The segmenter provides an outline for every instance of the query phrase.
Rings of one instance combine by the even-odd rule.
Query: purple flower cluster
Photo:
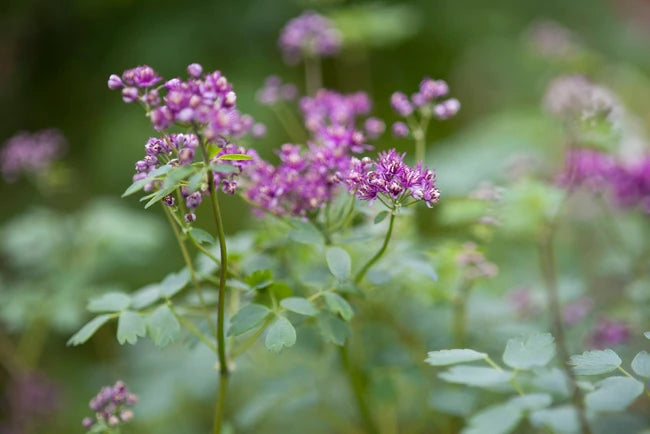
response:
[[[455,116],[460,109],[460,102],[453,97],[439,102],[439,98],[446,96],[449,92],[449,88],[447,84],[444,80],[436,80],[426,77],[420,83],[418,91],[409,97],[403,92],[395,92],[391,95],[390,104],[394,111],[399,115],[406,118],[410,117],[418,108],[425,117],[433,116],[440,120],[445,120]],[[395,122],[392,127],[393,134],[399,138],[405,137],[409,134],[409,129],[407,125],[401,122]]]
[[[380,152],[376,162],[367,157],[362,159],[352,158],[351,167],[341,178],[350,192],[354,193],[359,199],[372,202],[377,199],[393,210],[398,205],[408,206],[414,202],[405,203],[409,197],[416,201],[423,200],[429,207],[438,202],[440,194],[435,185],[435,173],[422,165],[421,161],[415,168],[408,167],[403,161],[405,154],[399,154],[393,149],[387,152]]]
[[[123,423],[130,421],[133,417],[133,411],[129,408],[137,403],[137,396],[129,391],[125,384],[121,381],[117,381],[114,386],[104,386],[96,396],[92,398],[89,404],[90,409],[95,412],[95,418],[87,417],[83,419],[82,424],[86,429],[92,429],[96,424],[111,427],[115,427]]]
[[[175,124],[194,125],[200,128],[204,137],[209,141],[214,142],[222,136],[231,136],[236,137],[246,134],[255,123],[250,116],[240,114],[236,108],[237,97],[232,85],[219,70],[204,75],[202,66],[196,63],[188,66],[187,70],[189,77],[184,81],[179,78],[173,78],[156,87],[152,87],[163,80],[150,66],[141,66],[125,71],[121,77],[114,74],[108,79],[108,88],[115,90],[121,89],[124,102],[129,103],[139,101],[144,105],[154,128],[160,132]]]
[[[495,277],[498,273],[498,269],[497,265],[487,260],[482,252],[479,251],[476,243],[468,242],[462,246],[462,249],[456,257],[456,263],[464,269],[466,279],[471,280],[484,277],[489,278]]]
[[[630,330],[624,323],[603,319],[597,323],[595,328],[591,337],[591,342],[595,348],[606,348],[613,345],[618,345],[626,342],[630,337]]]
[[[610,155],[590,149],[573,149],[567,153],[564,171],[558,177],[559,184],[568,188],[584,186],[594,191],[609,193],[616,204],[626,208],[639,207],[650,214],[650,154],[634,162],[620,162]]]
[[[278,153],[281,164],[275,166],[265,161],[258,160],[246,170],[247,184],[245,197],[260,208],[277,215],[304,216],[318,210],[331,200],[338,186],[337,174],[346,172],[349,168],[352,155],[372,148],[366,142],[366,136],[356,125],[360,117],[369,113],[372,104],[366,94],[362,92],[346,95],[322,89],[313,97],[305,97],[299,102],[304,119],[305,126],[312,136],[306,149],[294,144],[284,144]],[[385,127],[380,119],[370,118],[365,121],[365,128],[369,136],[377,137]]]
[[[609,89],[593,83],[585,77],[580,75],[568,75],[555,78],[549,85],[546,91],[543,103],[547,111],[556,117],[570,121],[589,122],[600,120],[616,123],[622,117],[622,106],[616,97]]]
[[[257,101],[264,105],[274,105],[281,101],[291,101],[296,99],[298,95],[298,89],[294,84],[282,82],[281,78],[274,76],[270,76],[265,81],[264,87],[258,90],[257,95]]]
[[[15,182],[22,174],[35,175],[40,175],[49,168],[54,161],[61,157],[68,143],[59,131],[53,129],[49,129],[33,133],[23,132],[18,133],[6,141],[0,153],[0,171],[4,179],[8,182]]]
[[[312,11],[308,11],[289,21],[282,30],[278,43],[281,50],[287,63],[294,64],[298,63],[303,57],[315,56],[326,57],[337,54],[341,46],[341,38],[339,33],[330,20],[323,16]]]

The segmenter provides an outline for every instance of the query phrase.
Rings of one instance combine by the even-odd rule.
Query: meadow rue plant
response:
[[[131,392],[122,381],[118,381],[112,386],[104,386],[97,395],[90,400],[89,406],[91,410],[95,412],[94,417],[87,417],[83,419],[82,424],[90,433],[101,433],[108,434],[120,432],[119,427],[133,419],[134,415],[132,408],[137,402],[137,396]]]

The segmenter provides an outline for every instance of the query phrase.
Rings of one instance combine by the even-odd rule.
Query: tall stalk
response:
[[[385,251],[388,245],[392,232],[394,223],[395,215],[392,211],[390,217],[388,230],[386,236],[380,249],[361,269],[357,274],[354,280],[356,284],[360,283],[363,279],[368,270],[381,258]]]
[[[230,372],[228,368],[226,354],[226,341],[224,328],[225,312],[225,289],[228,264],[227,250],[224,227],[219,205],[216,189],[214,183],[214,171],[207,169],[208,181],[208,185],[213,213],[217,229],[220,252],[220,269],[218,290],[217,339],[219,368],[219,388],[215,410],[213,433],[220,434],[221,430],[225,406],[225,400],[227,392],[227,386]],[[210,165],[208,152],[204,141],[200,134],[196,130],[206,167]]]
[[[343,367],[348,377],[358,409],[364,425],[366,433],[371,434],[377,433],[378,431],[372,419],[370,411],[365,398],[365,389],[363,380],[355,366],[351,362],[349,357],[347,344],[339,347],[339,353]]]
[[[576,408],[581,432],[583,434],[592,434],[587,420],[584,405],[583,395],[581,391],[577,386],[575,376],[573,372],[566,362],[569,360],[569,352],[565,334],[564,325],[558,288],[553,241],[554,239],[555,226],[553,223],[542,237],[539,243],[539,251],[540,267],[546,289],[551,317],[552,321],[562,368],[566,374],[573,404]]]

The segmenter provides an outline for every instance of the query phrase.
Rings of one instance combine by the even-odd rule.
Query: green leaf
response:
[[[351,262],[349,254],[344,249],[337,247],[329,247],[326,251],[326,259],[330,272],[340,281],[345,281],[350,277],[351,271]]]
[[[588,393],[585,397],[585,404],[588,410],[597,411],[623,411],[629,405],[635,401],[637,397],[641,395],[643,391],[643,384],[633,378],[618,376],[613,376],[596,383],[597,389],[593,392]]]
[[[631,366],[635,373],[641,376],[646,378],[650,378],[650,355],[645,351],[641,351],[636,355],[631,364]]]
[[[131,307],[137,310],[149,306],[155,302],[160,299],[160,292],[158,284],[151,284],[143,287],[132,294]]]
[[[194,166],[182,166],[176,167],[169,171],[166,176],[164,182],[164,187],[180,187],[180,182],[184,179],[189,175],[195,173],[196,169]]]
[[[523,416],[521,409],[509,403],[504,404],[497,404],[486,408],[480,411],[470,418],[467,427],[463,429],[462,434],[507,434],[511,432],[517,427]]]
[[[537,333],[526,337],[519,337],[508,340],[503,356],[504,363],[513,368],[521,370],[526,370],[547,365],[555,355],[555,345],[553,336],[548,333]]]
[[[279,300],[286,298],[292,295],[292,290],[290,286],[284,282],[273,282],[270,286],[268,290]]]
[[[290,347],[294,345],[296,341],[296,332],[292,324],[284,317],[278,316],[274,322],[269,326],[265,340],[265,344],[266,348],[278,354],[284,347]]]
[[[320,245],[324,244],[324,239],[322,234],[313,224],[296,218],[290,220],[290,223],[293,229],[289,231],[289,237],[294,241],[305,244],[314,245]]]
[[[242,334],[254,328],[260,324],[266,319],[270,312],[270,310],[265,306],[257,304],[249,304],[237,312],[231,319],[229,328],[227,334],[235,336]]]
[[[339,318],[328,314],[318,316],[318,324],[320,332],[324,340],[339,346],[343,346],[350,334],[350,329],[347,323],[346,323]]]
[[[531,393],[515,397],[511,399],[508,403],[518,408],[522,411],[529,411],[541,409],[550,406],[552,402],[552,396],[546,393]]]
[[[619,367],[622,362],[618,355],[612,349],[605,349],[607,350],[586,351],[581,355],[575,355],[570,357],[570,364],[573,365],[574,372],[578,375],[598,375],[613,371]]]
[[[150,182],[152,181],[148,178],[144,178],[134,182],[125,190],[121,197],[123,198],[131,195],[139,191],[144,188],[144,186]]]
[[[499,371],[492,368],[460,365],[452,367],[446,371],[439,374],[439,377],[446,381],[453,383],[462,384],[479,387],[488,387],[507,384],[511,377],[512,373],[508,371]]]
[[[147,209],[164,198],[166,196],[176,190],[177,186],[178,185],[173,185],[169,186],[166,186],[156,192],[150,200],[145,204],[144,208]]]
[[[68,340],[67,345],[70,346],[76,346],[80,345],[84,343],[94,335],[98,329],[111,319],[113,318],[113,315],[108,314],[104,314],[96,317],[87,323],[76,333]]]
[[[203,169],[189,177],[187,182],[187,186],[190,190],[191,191],[197,191],[203,182],[206,182],[206,174],[205,169]]]
[[[487,359],[488,355],[485,353],[478,352],[470,349],[451,349],[447,350],[441,350],[428,352],[428,356],[425,360],[426,363],[435,366],[445,366],[455,364]]]
[[[143,317],[137,313],[132,311],[125,311],[119,317],[117,333],[117,340],[121,345],[127,342],[134,345],[137,341],[138,337],[142,337],[146,336],[146,323]]]
[[[232,154],[224,154],[220,156],[217,157],[218,160],[227,160],[242,161],[246,161],[253,160],[253,157],[249,155],[245,154],[240,154],[234,153]]]
[[[579,423],[576,410],[572,405],[565,405],[548,409],[537,410],[530,415],[529,420],[534,427],[543,427],[550,428],[554,434],[574,434],[579,432]]]
[[[167,305],[163,304],[157,308],[149,318],[147,324],[150,336],[156,346],[163,347],[176,340],[180,333],[180,324],[178,320]]]
[[[374,219],[374,224],[377,224],[383,221],[389,214],[390,213],[386,210],[384,210],[377,214]]]
[[[189,232],[189,233],[193,239],[194,238],[198,243],[202,243],[215,244],[215,240],[213,236],[206,231],[198,228],[191,228]]]
[[[119,292],[110,292],[90,300],[88,304],[87,309],[92,312],[115,312],[123,310],[129,307],[131,303],[131,297],[125,293]]]
[[[216,164],[212,164],[209,166],[209,170],[213,172],[221,173],[225,174],[238,172],[237,168],[230,164],[222,163],[221,164],[217,163]]]
[[[650,339],[650,331],[646,331],[645,333],[644,331],[644,336],[648,339]]]
[[[262,270],[257,270],[255,271],[245,278],[245,282],[250,286],[251,290],[258,290],[263,289],[267,287],[273,283],[273,273],[267,269]]]
[[[289,297],[281,300],[280,305],[288,310],[302,315],[311,316],[318,314],[318,310],[311,301],[305,298],[301,297]]]
[[[189,283],[190,279],[189,269],[185,268],[177,273],[171,273],[166,276],[160,284],[160,292],[163,297],[170,298],[177,294],[180,291]]]
[[[349,304],[344,298],[337,294],[332,292],[327,292],[323,294],[327,306],[331,312],[340,314],[344,320],[349,321],[352,317],[354,313],[352,308]]]

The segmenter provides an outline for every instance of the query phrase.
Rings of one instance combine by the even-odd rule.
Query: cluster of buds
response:
[[[124,423],[129,422],[134,416],[133,411],[129,408],[137,403],[137,396],[129,391],[125,384],[121,381],[117,381],[113,386],[104,386],[97,395],[91,399],[89,406],[95,413],[95,418],[87,417],[83,419],[82,424],[86,429],[90,430],[97,426],[112,428]]]

